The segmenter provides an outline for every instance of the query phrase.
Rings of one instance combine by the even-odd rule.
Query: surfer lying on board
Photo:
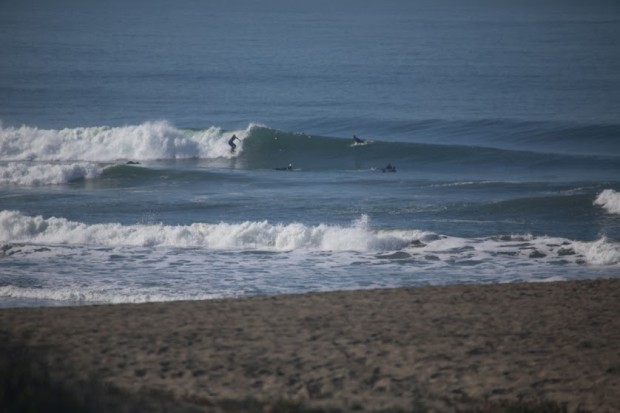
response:
[[[228,143],[231,147],[231,152],[234,153],[236,148],[236,144],[234,142],[235,139],[240,140],[234,133],[233,136],[229,139]]]
[[[274,168],[275,170],[282,171],[293,171],[292,164],[288,163],[290,164],[286,167],[278,167]]]
[[[365,143],[365,140],[357,137],[356,135],[353,135],[353,138],[354,142],[358,144]]]

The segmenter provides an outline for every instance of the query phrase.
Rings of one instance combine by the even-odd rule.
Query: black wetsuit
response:
[[[396,167],[392,166],[389,162],[388,165],[384,168],[382,168],[382,171],[385,172],[396,172]]]
[[[234,152],[236,148],[236,144],[234,142],[235,139],[239,139],[234,135],[229,139],[228,143],[231,147],[231,151]]]
[[[280,167],[274,168],[275,170],[282,171],[293,171],[292,164],[290,164],[286,167]]]

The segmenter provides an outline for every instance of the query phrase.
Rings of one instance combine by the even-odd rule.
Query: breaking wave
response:
[[[5,252],[10,250],[12,244],[59,245],[72,245],[94,247],[196,248],[209,250],[260,251],[286,252],[291,251],[322,252],[353,252],[377,254],[379,259],[394,259],[418,257],[449,263],[455,262],[495,260],[502,257],[507,260],[555,263],[558,261],[577,264],[616,265],[620,263],[620,244],[604,237],[592,242],[573,241],[561,238],[525,235],[518,236],[512,235],[468,239],[435,234],[417,230],[375,230],[370,227],[368,216],[364,215],[347,226],[321,224],[310,226],[299,223],[275,224],[265,221],[249,221],[238,223],[196,223],[189,225],[142,224],[126,225],[115,223],[87,224],[56,217],[26,216],[17,211],[0,211],[0,240],[6,247]],[[380,255],[395,251],[404,251],[399,255]]]
[[[407,240],[387,234],[378,234],[368,230],[366,216],[355,222],[349,227],[345,227],[322,224],[315,226],[308,226],[298,223],[286,224],[273,224],[266,221],[254,222],[250,221],[236,224],[222,223],[215,224],[199,223],[188,225],[169,226],[161,224],[153,225],[123,225],[115,223],[90,225],[54,217],[49,218],[25,216],[16,211],[1,211],[0,216],[0,242],[48,244],[67,244],[101,246],[129,246],[222,249],[245,250],[243,249],[280,251],[299,250],[336,251],[378,251],[404,248],[408,244]]]
[[[6,165],[0,165],[0,185],[34,186],[55,185],[88,179],[93,179],[99,177],[104,168],[96,164],[83,162],[66,164],[51,164],[23,163],[11,162]]]
[[[377,170],[389,163],[396,164],[399,171],[409,170],[430,176],[458,171],[462,176],[479,180],[482,175],[499,174],[513,177],[526,176],[569,179],[592,179],[620,177],[620,157],[614,156],[568,154],[549,152],[531,152],[521,150],[470,145],[424,143],[367,139],[365,145],[356,145],[349,139],[283,131],[256,124],[249,124],[245,129],[228,131],[215,127],[204,129],[178,129],[165,120],[121,127],[88,127],[48,130],[27,126],[18,127],[0,127],[0,184],[26,185],[30,186],[68,183],[80,179],[94,179],[100,176],[102,166],[132,161],[141,163],[198,159],[208,165],[253,169],[271,169],[278,166],[293,164],[296,170]],[[236,152],[232,152],[227,142],[235,134],[239,139]]]
[[[85,161],[107,163],[122,160],[149,160],[232,157],[229,147],[226,142],[235,132],[242,141],[254,125],[250,125],[246,130],[226,132],[216,127],[200,130],[183,130],[176,128],[166,121],[156,121],[135,125],[119,127],[91,127],[69,128],[58,130],[47,130],[29,126],[0,128],[0,161],[43,161],[52,162]]]
[[[605,189],[598,195],[594,202],[594,204],[602,207],[608,212],[612,214],[620,214],[620,193],[615,191],[611,189]]]

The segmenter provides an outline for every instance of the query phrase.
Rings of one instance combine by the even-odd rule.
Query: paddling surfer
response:
[[[282,171],[292,171],[293,169],[292,165],[290,162],[289,165],[286,167],[278,167],[274,168],[275,170]]]
[[[382,168],[382,172],[396,172],[396,167],[392,165],[390,164],[392,163],[388,163],[386,167],[384,168]]]

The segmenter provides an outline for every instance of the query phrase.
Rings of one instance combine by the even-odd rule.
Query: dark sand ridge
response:
[[[233,410],[231,406],[248,408],[248,400],[255,400],[265,412],[269,405],[284,401],[299,402],[308,407],[335,408],[345,411],[377,411],[395,407],[410,411],[451,411],[482,404],[486,400],[547,400],[567,405],[569,412],[579,408],[595,412],[620,412],[620,279],[588,281],[433,287],[342,292],[206,301],[56,308],[0,309],[0,338],[14,349],[28,349],[48,367],[53,381],[87,393],[88,386],[75,387],[75,383],[109,383],[129,397],[138,394],[157,395],[182,407],[211,411]]]

